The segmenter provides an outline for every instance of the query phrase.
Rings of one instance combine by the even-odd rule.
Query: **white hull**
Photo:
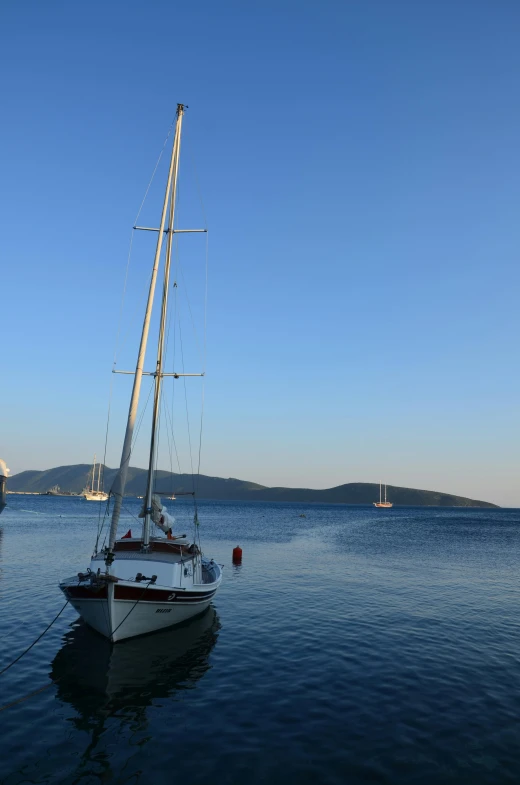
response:
[[[94,492],[84,491],[83,496],[86,500],[93,501],[106,501],[109,497],[108,493],[103,492],[99,492],[93,491]]]
[[[87,624],[114,643],[125,639],[154,632],[178,624],[200,614],[207,609],[211,602],[212,596],[194,602],[190,600],[184,603],[155,602],[150,600],[138,602],[134,600],[118,600],[113,598],[114,584],[110,584],[109,589],[109,599],[70,599],[70,602]]]

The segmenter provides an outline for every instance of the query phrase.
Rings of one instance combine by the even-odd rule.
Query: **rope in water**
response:
[[[152,580],[150,580],[144,589],[141,595],[136,601],[130,610],[123,619],[120,623],[112,632],[112,637],[122,625],[126,620],[141,600],[152,582]]]
[[[0,706],[0,712],[1,712],[18,704],[23,702],[36,695],[43,692],[57,682],[51,680],[48,684],[23,696],[4,705]]]
[[[67,600],[64,605],[59,612],[50,623],[47,627],[33,642],[29,647],[25,650],[9,664],[0,671],[0,675],[4,673],[20,660],[23,656],[29,652],[33,647],[48,631],[56,621],[59,617],[67,605],[69,601]]]
[[[58,682],[58,680],[52,680],[50,683],[19,698],[10,702],[0,706],[0,712],[5,710],[25,701],[34,696],[43,692]],[[56,621],[68,604],[68,600],[48,626],[32,644],[14,660],[0,671],[0,675],[6,671],[22,658],[46,633]],[[140,596],[120,623],[113,632],[112,635],[117,631],[126,620],[141,600],[152,582],[150,579]]]

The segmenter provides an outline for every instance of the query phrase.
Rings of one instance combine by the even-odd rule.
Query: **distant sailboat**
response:
[[[95,454],[93,463],[90,488],[88,486],[83,490],[82,494],[86,500],[105,501],[109,498],[109,494],[101,490],[100,489],[101,462],[98,466],[97,488],[95,488],[96,456]]]
[[[380,508],[393,508],[393,503],[387,501],[387,487],[385,483],[384,488],[384,502],[382,499],[382,485],[380,482],[380,487],[379,502],[373,503],[375,507]]]

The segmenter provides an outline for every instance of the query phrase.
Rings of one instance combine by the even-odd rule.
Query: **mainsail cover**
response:
[[[167,533],[172,531],[175,520],[173,516],[169,515],[165,506],[163,505],[159,496],[154,494],[152,498],[152,508],[151,519],[161,530]],[[146,503],[144,503],[138,517],[144,518],[146,513]]]

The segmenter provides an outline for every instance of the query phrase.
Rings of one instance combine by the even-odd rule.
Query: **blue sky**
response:
[[[199,184],[209,228],[208,350],[202,472],[277,485],[326,487],[350,481],[371,481],[441,490],[519,506],[518,344],[520,103],[520,9],[517,3],[365,0],[338,2],[30,2],[4,2],[0,13],[1,127],[2,415],[0,453],[14,471],[88,461],[103,450],[111,366],[131,228],[179,100],[187,103],[179,203],[179,223],[204,224],[197,197]],[[134,242],[123,325],[126,342],[118,367],[132,367],[153,246],[143,232]],[[197,325],[201,329],[205,239],[183,237],[180,249]],[[117,464],[130,387],[126,378],[115,381],[107,463]],[[148,226],[157,220],[164,169],[162,160],[141,217]],[[192,381],[188,393],[193,437],[198,427],[200,381]],[[146,440],[139,438],[132,463],[146,464]],[[179,416],[180,468],[187,468],[188,456]],[[187,365],[200,367],[195,343],[187,340]]]

